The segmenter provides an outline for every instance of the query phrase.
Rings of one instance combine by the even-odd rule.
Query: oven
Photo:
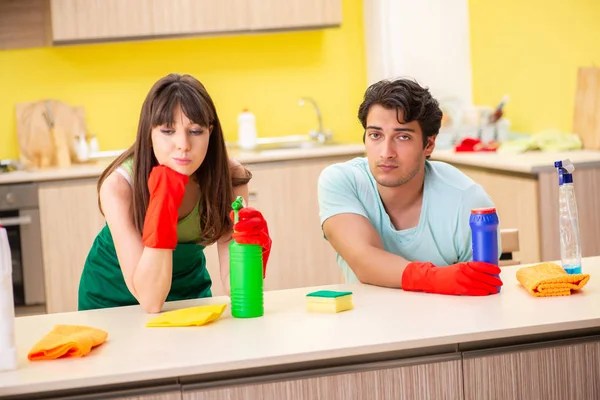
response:
[[[38,203],[38,186],[34,183],[21,183],[17,184],[0,185],[0,224],[6,229],[12,258],[13,287],[15,307],[45,305],[45,292],[43,262],[41,242],[41,233]]]

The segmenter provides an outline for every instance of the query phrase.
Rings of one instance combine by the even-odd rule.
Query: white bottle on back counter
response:
[[[12,285],[12,262],[10,249],[6,229],[0,226],[0,372],[17,369],[17,353],[15,343],[14,320],[15,320],[13,290]]]
[[[97,138],[95,134],[93,132],[89,141],[89,148],[90,154],[95,154],[99,153],[99,146]]]
[[[254,115],[245,108],[242,113],[240,113],[237,120],[238,122],[238,144],[242,149],[247,150],[253,150],[256,146],[257,134],[256,123],[256,119]]]

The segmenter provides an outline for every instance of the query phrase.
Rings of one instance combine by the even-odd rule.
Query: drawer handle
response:
[[[253,201],[257,200],[258,196],[259,195],[255,192],[249,192],[248,197],[249,202],[252,201]]]
[[[6,218],[0,219],[0,226],[10,227],[11,226],[27,225],[32,223],[31,217],[29,216],[24,216],[22,217],[18,217]]]

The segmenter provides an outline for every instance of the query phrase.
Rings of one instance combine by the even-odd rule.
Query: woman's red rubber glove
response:
[[[263,266],[263,278],[266,278],[266,267],[270,253],[272,241],[269,235],[267,223],[262,214],[256,209],[249,207],[244,207],[238,211],[238,222],[233,225],[234,232],[232,236],[235,241],[240,244],[253,244],[260,245],[263,250],[262,256]],[[233,210],[230,215],[233,221],[234,214]]]
[[[153,248],[164,249],[175,249],[177,245],[177,233],[178,211],[184,195],[186,185],[189,181],[189,177],[163,165],[153,167],[148,180],[148,186],[150,194],[150,199],[144,222],[142,241],[144,246]]]
[[[403,273],[402,280],[402,289],[406,291],[420,291],[432,293],[455,295],[483,296],[498,293],[498,287],[502,286],[502,281],[497,277],[493,275],[500,275],[500,268],[492,264],[481,262],[464,262],[458,263],[448,266],[438,267],[429,262],[411,262],[406,267]]]

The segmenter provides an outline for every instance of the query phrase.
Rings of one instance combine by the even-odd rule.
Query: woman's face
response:
[[[152,129],[151,137],[154,154],[159,163],[188,176],[192,175],[200,166],[204,160],[207,152],[212,126],[208,127],[204,127],[192,122],[183,112],[180,106],[176,106],[173,114],[175,118],[171,125],[165,124],[157,126]]]

